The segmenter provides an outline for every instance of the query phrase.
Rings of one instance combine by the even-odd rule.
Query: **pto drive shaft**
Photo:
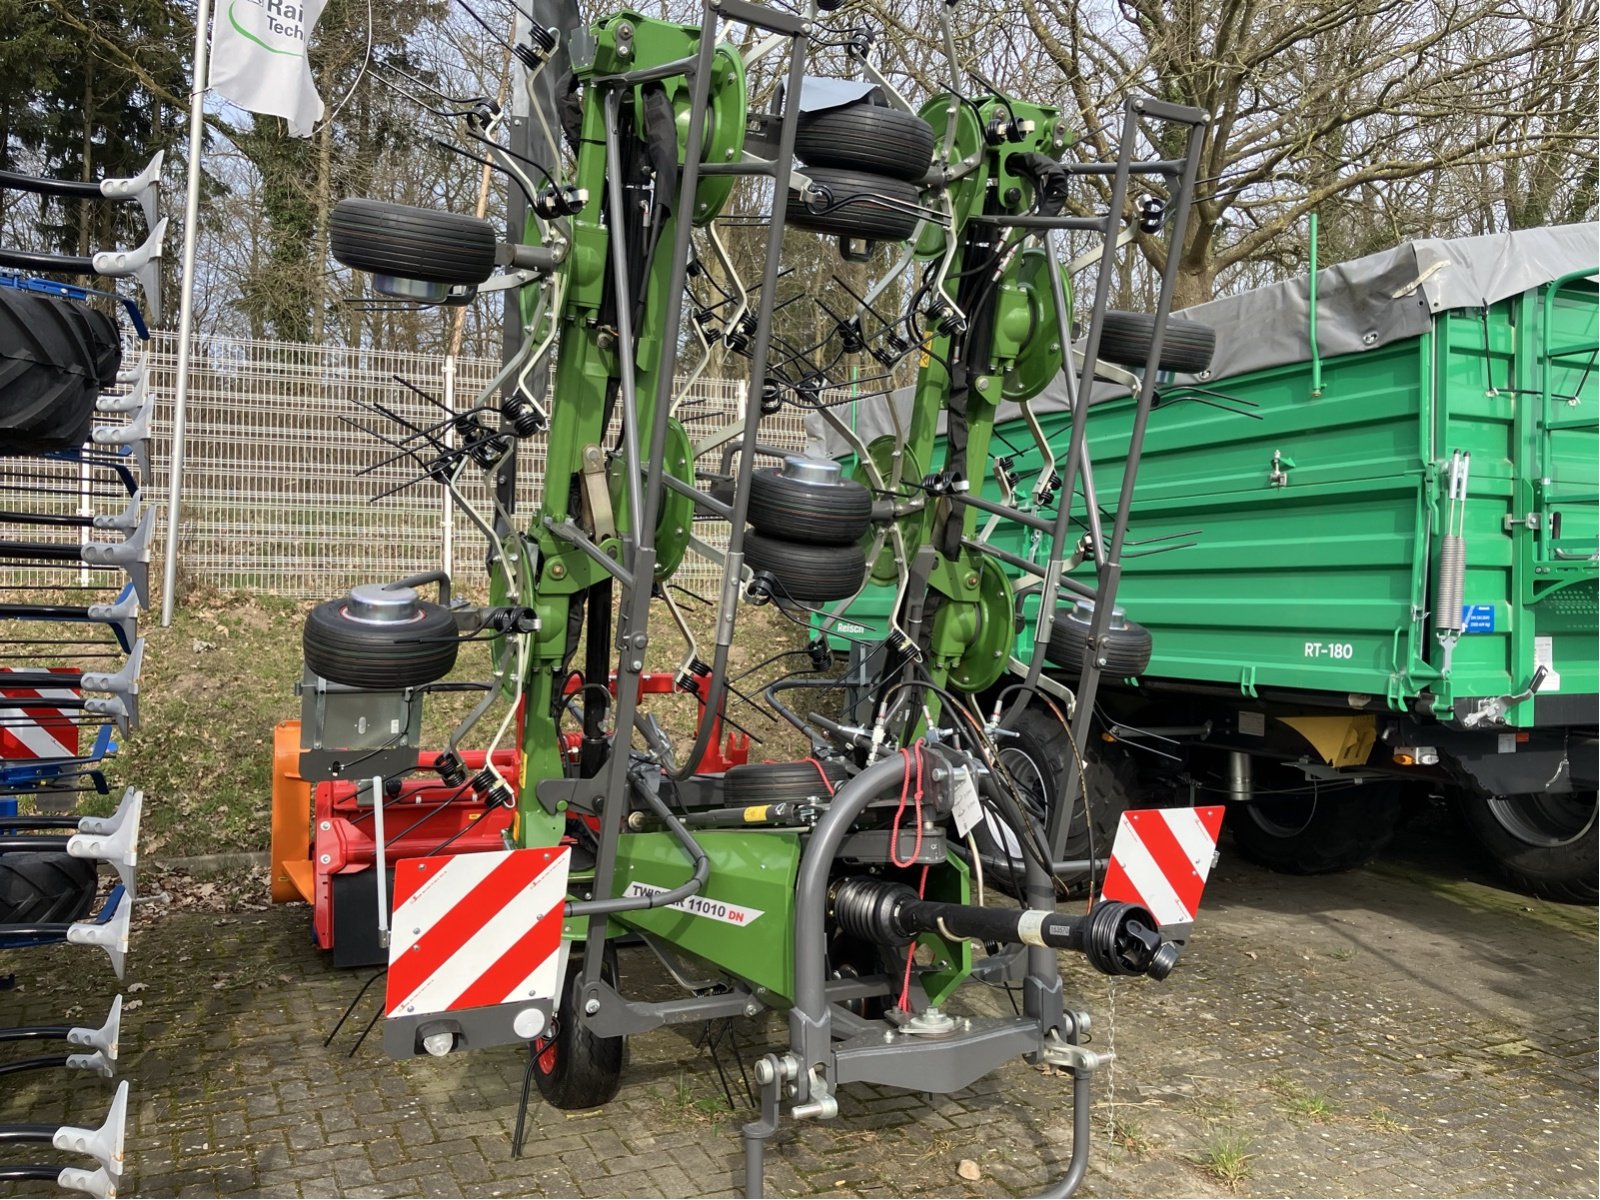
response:
[[[1100,901],[1087,915],[1075,916],[1052,911],[1003,909],[923,900],[910,886],[866,877],[852,877],[837,881],[830,890],[831,916],[839,929],[849,935],[887,945],[902,945],[920,933],[934,932],[998,943],[1020,943],[1081,952],[1097,970],[1109,975],[1146,975],[1159,981],[1169,975],[1179,958],[1179,946],[1163,939],[1156,921],[1144,907],[1117,901]]]

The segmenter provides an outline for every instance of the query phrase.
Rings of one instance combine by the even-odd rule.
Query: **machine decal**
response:
[[[1144,906],[1162,926],[1193,922],[1213,859],[1225,807],[1220,806],[1135,810],[1122,814],[1102,893],[1105,899],[1122,900]]]
[[[719,901],[707,896],[693,896],[685,900],[665,906],[699,917],[704,917],[734,926],[748,926],[764,915],[765,910]],[[635,882],[630,884],[624,894],[629,897],[642,897],[661,894],[670,890],[662,887]]]

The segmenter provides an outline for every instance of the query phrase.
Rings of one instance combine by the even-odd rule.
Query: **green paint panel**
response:
[[[695,837],[713,864],[705,888],[678,907],[617,914],[616,921],[659,937],[688,955],[698,957],[787,1003],[793,1001],[793,908],[800,851],[797,833],[742,830],[734,832],[698,832]],[[620,839],[616,870],[616,894],[677,887],[691,876],[692,869],[681,846],[667,833],[624,834]]]

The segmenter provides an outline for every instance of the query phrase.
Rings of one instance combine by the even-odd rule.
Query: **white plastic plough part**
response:
[[[130,199],[139,203],[148,226],[153,226],[157,219],[160,175],[164,159],[164,151],[158,151],[138,176],[102,179],[99,186],[102,195],[110,199]]]
[[[74,922],[67,929],[67,941],[72,944],[91,945],[102,947],[111,959],[115,975],[119,980],[123,978],[132,909],[132,898],[125,890],[111,919],[104,923],[85,921]]]
[[[127,395],[117,396],[101,395],[96,401],[95,407],[97,412],[105,414],[123,414],[137,412],[145,405],[148,380],[148,372],[141,368],[129,381],[134,385]],[[119,372],[118,379],[122,382],[122,373]]]
[[[130,805],[127,794],[114,817],[115,827],[107,833],[80,832],[68,839],[66,851],[71,857],[104,860],[115,868],[129,898],[135,896],[138,855],[138,837],[141,823],[143,794],[130,789],[134,796]]]
[[[152,326],[160,324],[162,319],[160,263],[168,220],[163,217],[156,222],[144,244],[135,249],[107,251],[94,254],[91,260],[95,274],[109,278],[135,277],[146,300],[146,309]]]
[[[64,1168],[57,1177],[58,1186],[64,1189],[80,1192],[94,1197],[113,1198],[117,1196],[116,1180],[103,1168],[98,1168],[93,1171],[76,1168]]]
[[[115,1066],[99,1050],[89,1054],[78,1054],[68,1055],[65,1060],[65,1068],[71,1070],[87,1070],[108,1079],[113,1078],[115,1074]]]
[[[123,995],[119,994],[112,1003],[106,1022],[99,1028],[76,1027],[69,1029],[66,1039],[69,1045],[88,1047],[113,1065],[117,1059],[119,1050],[120,1025],[123,1003]]]
[[[58,1150],[93,1157],[110,1176],[120,1179],[124,1165],[125,1131],[129,1090],[129,1082],[123,1081],[118,1087],[106,1119],[99,1128],[93,1130],[72,1126],[62,1126],[53,1135],[51,1144]],[[104,1191],[90,1194],[105,1195]],[[89,1190],[81,1187],[76,1190]]]
[[[86,834],[114,834],[131,815],[136,822],[139,812],[142,808],[143,796],[142,790],[130,785],[125,790],[124,795],[112,815],[105,817],[85,816],[78,821],[78,832]]]

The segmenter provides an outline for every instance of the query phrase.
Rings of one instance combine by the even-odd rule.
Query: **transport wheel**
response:
[[[921,117],[892,108],[861,103],[800,116],[795,141],[795,154],[809,167],[850,169],[916,183],[930,170],[935,144],[934,129]]]
[[[1227,822],[1236,848],[1250,862],[1280,872],[1303,875],[1333,873],[1354,868],[1374,858],[1391,843],[1405,812],[1399,781],[1368,782],[1358,785],[1331,784],[1315,788],[1298,772],[1283,766],[1270,775],[1286,795],[1230,805]]]
[[[1115,609],[1103,642],[1105,665],[1100,669],[1111,678],[1129,678],[1142,674],[1148,667],[1153,649],[1153,637],[1147,628],[1126,618],[1120,609]],[[1092,601],[1078,600],[1071,609],[1060,609],[1052,626],[1046,653],[1046,659],[1074,678],[1081,674],[1087,651],[1085,639],[1090,630],[1094,612]]]
[[[753,473],[748,513],[749,524],[762,534],[786,540],[828,546],[840,546],[854,543],[864,536],[869,527],[872,502],[871,493],[856,481],[837,479],[838,469],[834,463],[814,464],[819,468],[832,468],[833,480],[824,479],[822,470],[812,472],[808,463],[798,467],[766,468]]]
[[[805,171],[816,187],[826,190],[826,201],[819,203],[820,213],[809,210],[797,190],[791,186],[786,220],[789,225],[834,235],[876,241],[903,241],[915,231],[920,217],[900,206],[919,204],[919,190],[914,184],[888,176],[843,169],[816,167]]]
[[[1494,796],[1458,796],[1455,806],[1476,840],[1510,884],[1535,896],[1562,902],[1592,904],[1598,899],[1597,877],[1600,873],[1600,856],[1597,852],[1596,791],[1590,790],[1562,794],[1528,793]]]
[[[841,599],[854,595],[861,587],[866,575],[865,556],[859,544],[840,546],[819,546],[783,540],[751,532],[744,538],[745,563],[755,572],[767,572],[776,577],[782,591],[774,599],[817,602]]]
[[[0,288],[0,453],[29,453],[75,448],[88,438],[100,381],[108,370],[113,381],[120,354],[108,362],[102,342],[110,319],[70,300]],[[115,328],[109,331],[115,345]]]
[[[458,646],[456,623],[448,608],[421,600],[411,588],[384,589],[378,585],[360,585],[347,597],[322,603],[308,613],[303,634],[305,663],[314,673],[333,682],[366,690],[398,690],[433,682],[448,674],[455,664]]]
[[[850,777],[843,765],[833,760],[809,760],[745,764],[730,768],[723,777],[723,804],[728,807],[807,801],[815,797],[825,798]]]
[[[1099,358],[1129,367],[1144,367],[1155,330],[1155,315],[1112,310],[1105,312]],[[1215,348],[1216,337],[1214,329],[1201,323],[1180,319],[1169,319],[1166,325],[1161,354],[1158,365],[1159,370],[1193,374],[1208,370]]]
[[[627,1055],[626,1039],[622,1036],[600,1038],[590,1030],[580,1014],[583,962],[575,953],[569,960],[566,978],[551,1032],[531,1044],[534,1078],[542,1098],[555,1107],[565,1110],[584,1110],[604,1104],[616,1096]],[[614,987],[617,982],[616,950],[608,943],[603,951],[602,978]]]
[[[0,854],[0,923],[40,924],[78,921],[91,913],[97,890],[97,865],[91,860],[75,858],[63,852],[24,852]]]
[[[1071,740],[1060,720],[1047,708],[1037,705],[1027,708],[1015,728],[1016,737],[999,741],[1000,760],[1016,787],[1028,817],[1036,824],[1042,837],[1049,815],[1059,802],[1072,754]],[[1086,787],[1068,823],[1064,854],[1066,860],[1108,857],[1122,813],[1135,805],[1138,793],[1133,763],[1122,749],[1094,741],[1086,749]],[[998,882],[1010,895],[1021,896],[1024,847],[1010,821],[987,811],[973,832],[982,854],[1015,864],[1014,872],[1004,872]],[[1087,891],[1088,878],[1066,880],[1069,896]]]
[[[485,219],[363,198],[347,198],[336,205],[330,220],[330,247],[335,258],[344,265],[378,275],[445,284],[473,285],[485,281],[494,270],[497,240],[494,227]]]

